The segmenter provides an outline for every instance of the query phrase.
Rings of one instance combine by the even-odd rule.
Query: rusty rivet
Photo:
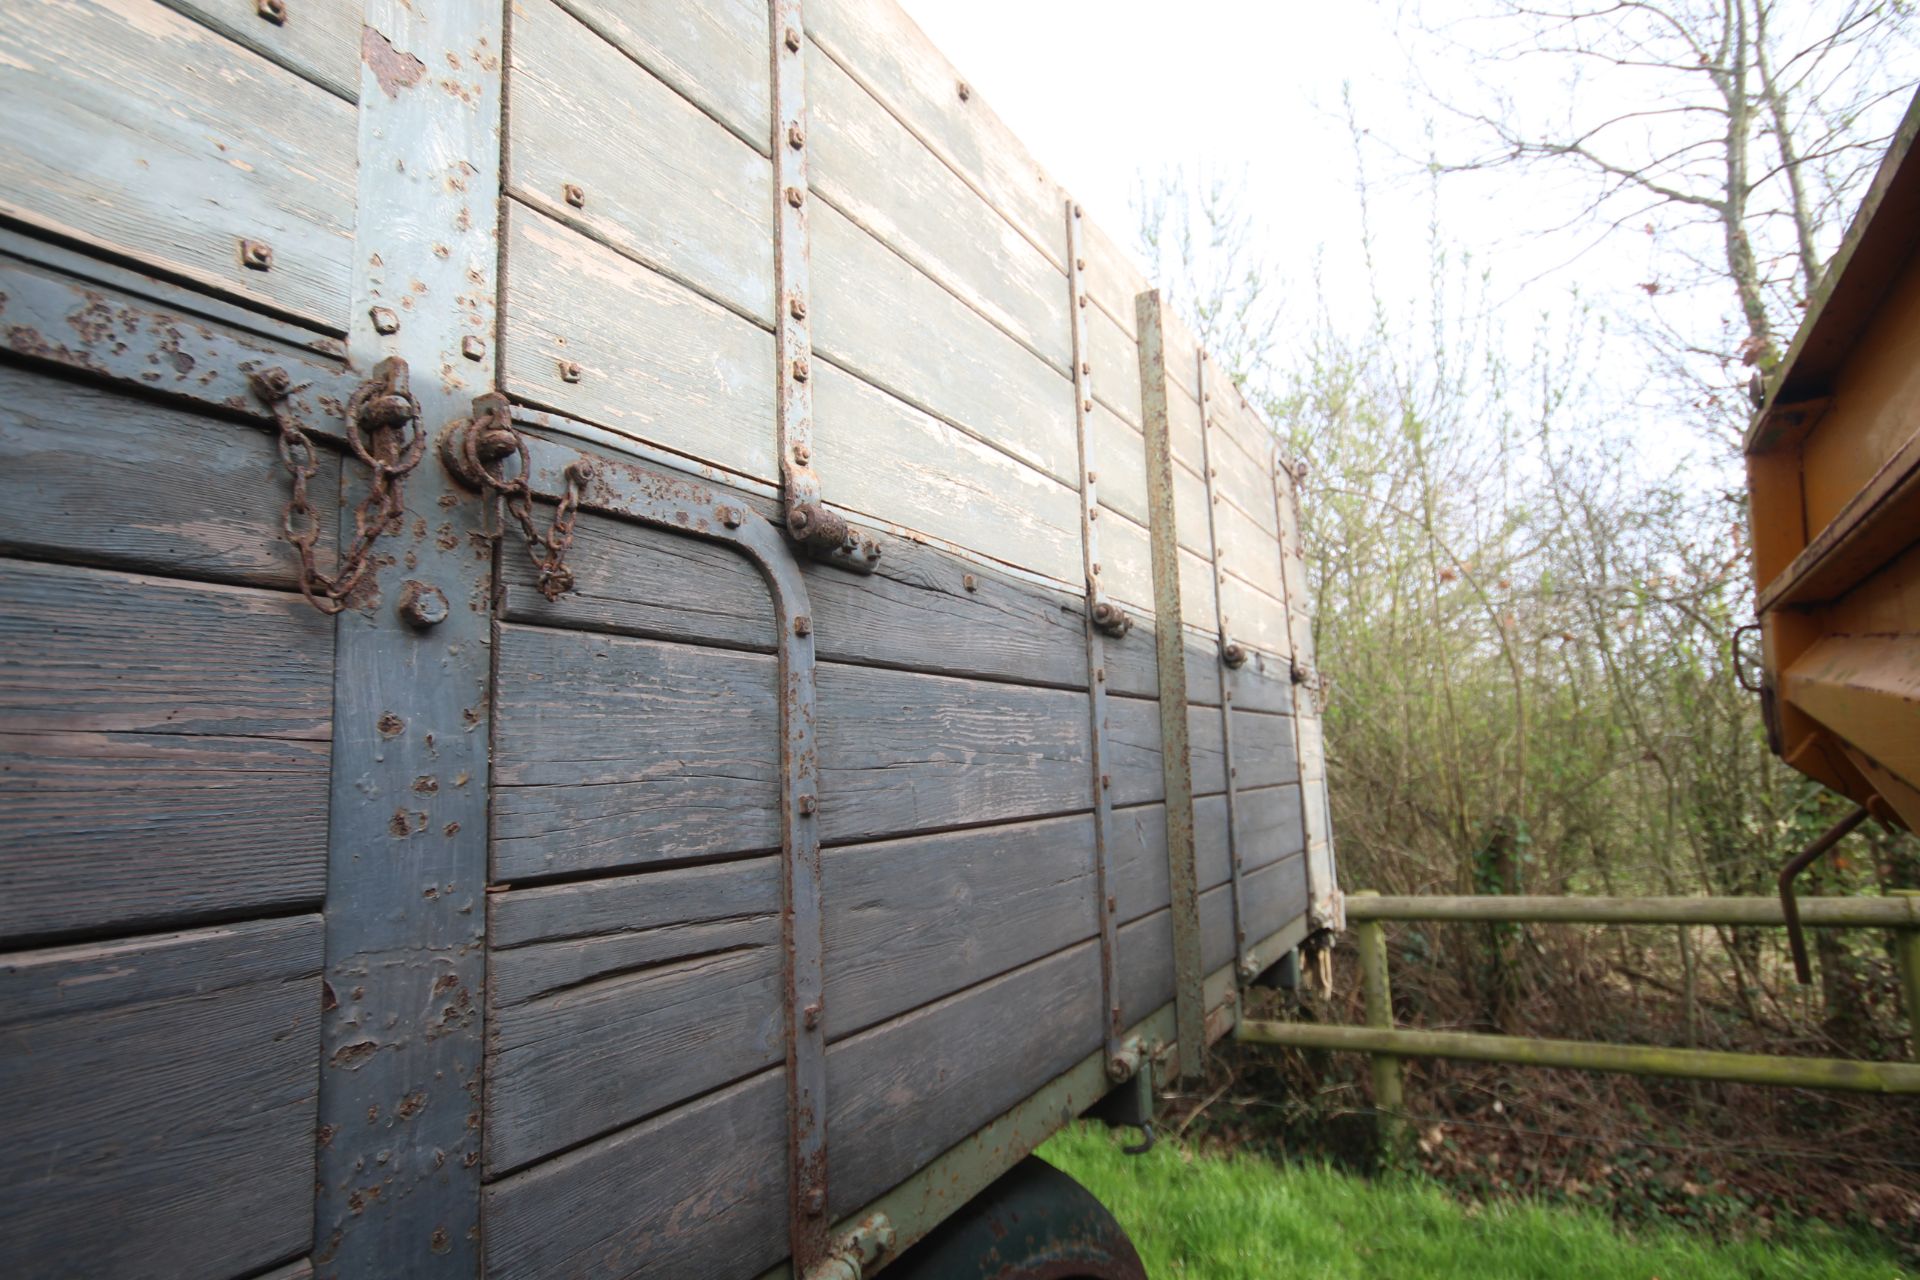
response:
[[[1092,566],[1092,575],[1097,577],[1101,572],[1101,565],[1099,562],[1095,562]]]
[[[576,208],[583,208],[586,198],[586,193],[580,183],[568,182],[563,185],[563,196],[566,203],[570,206]]]
[[[1117,898],[1110,894],[1107,899],[1107,909],[1110,915],[1117,912]]]
[[[792,455],[796,465],[805,466],[810,463],[811,454],[809,446],[803,443],[793,445]]]
[[[797,209],[802,206],[804,199],[804,193],[798,187],[787,187],[785,191],[785,199],[789,206]]]
[[[1087,295],[1081,294],[1078,298],[1078,305],[1082,308],[1087,307],[1088,303]]]
[[[812,816],[817,810],[817,798],[811,794],[802,794],[797,797],[796,803],[798,813],[802,816]]]
[[[414,581],[406,581],[397,608],[402,619],[414,628],[424,630],[444,622],[449,615],[449,606],[446,596],[438,588]]]
[[[822,1008],[820,1003],[816,1002],[807,1005],[804,1009],[804,1024],[807,1030],[817,1029],[821,1020]]]
[[[968,573],[963,575],[963,589],[970,593],[978,591],[978,581],[974,574]]]
[[[809,615],[797,615],[792,622],[792,629],[795,636],[806,637],[811,633],[811,624]]]
[[[786,136],[789,147],[796,151],[804,149],[805,144],[805,133],[799,124],[795,123],[789,125]]]
[[[802,321],[806,319],[808,311],[806,300],[797,294],[790,297],[788,305],[790,316],[797,321]]]
[[[804,1208],[809,1217],[819,1217],[825,1212],[825,1193],[816,1187],[806,1192]]]
[[[723,524],[728,528],[739,528],[743,522],[744,517],[742,511],[738,508],[730,506],[724,506],[719,509],[719,514]]]
[[[275,25],[284,25],[288,17],[288,9],[285,0],[258,0],[256,11],[259,17]]]
[[[1087,261],[1083,258],[1076,258],[1075,263],[1076,270],[1084,272],[1087,268]]]
[[[798,29],[790,26],[785,29],[784,36],[784,45],[791,52],[799,52],[801,48],[802,37]]]
[[[463,356],[469,360],[478,362],[484,359],[486,352],[486,342],[476,335],[466,335],[462,340],[461,348]]]
[[[1083,412],[1090,413],[1093,408],[1093,403],[1091,399],[1087,399],[1082,402]]]
[[[1097,668],[1095,674],[1096,682],[1104,682],[1106,679],[1106,673],[1104,668]]]
[[[1073,216],[1079,219],[1082,215],[1082,208],[1079,204],[1075,203],[1072,210]]]
[[[396,313],[388,307],[375,306],[369,309],[369,317],[377,333],[384,335],[391,335],[399,329],[399,319]]]
[[[265,271],[271,269],[273,258],[272,248],[264,241],[242,238],[239,242],[239,253],[241,264],[247,269]]]
[[[808,362],[804,357],[792,360],[791,371],[794,381],[803,382],[808,380],[810,370]]]
[[[570,383],[576,383],[580,381],[583,375],[582,367],[578,362],[567,360],[559,360],[557,364],[559,373],[563,381]]]
[[[957,81],[956,88],[959,99],[964,102],[969,100],[972,92],[970,87],[966,81]]]
[[[1110,774],[1102,774],[1100,780],[1103,789],[1110,789],[1111,785],[1111,778]]]
[[[1093,484],[1097,483],[1097,472],[1090,470],[1087,473],[1087,481],[1089,484]]]
[[[1082,362],[1081,367],[1081,372],[1083,376],[1090,376],[1091,371],[1090,362]]]
[[[1099,513],[1099,507],[1094,507],[1089,509],[1088,514],[1089,521],[1097,520]]]

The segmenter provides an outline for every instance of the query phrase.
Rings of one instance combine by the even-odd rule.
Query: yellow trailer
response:
[[[1772,749],[1792,767],[1846,795],[1881,820],[1920,830],[1920,159],[1913,152],[1920,126],[1920,96],[1915,96],[1855,221],[1815,295],[1785,360],[1771,376],[1745,444],[1759,617],[1764,653],[1763,708]]]

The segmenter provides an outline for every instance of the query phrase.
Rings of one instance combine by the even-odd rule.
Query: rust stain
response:
[[[333,1053],[331,1063],[335,1068],[351,1070],[356,1070],[377,1052],[378,1046],[376,1042],[369,1040],[363,1040],[342,1046]]]
[[[405,729],[405,721],[395,713],[389,711],[381,716],[377,723],[378,730],[383,737],[391,739],[403,733]]]
[[[425,64],[412,54],[396,50],[386,36],[370,26],[363,26],[361,45],[362,59],[374,75],[381,88],[389,98],[397,99],[401,89],[409,89],[419,84],[426,74]]]

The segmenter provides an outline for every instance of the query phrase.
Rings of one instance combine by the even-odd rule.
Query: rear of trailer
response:
[[[512,0],[20,0],[0,12],[0,800],[0,1272],[10,1276],[678,1276],[845,1275],[887,1264],[1103,1096],[1199,1071],[1205,1044],[1234,1025],[1242,986],[1339,921],[1294,473],[1272,431],[1106,234],[1043,173],[891,0]],[[1062,85],[1098,79],[1062,51]]]

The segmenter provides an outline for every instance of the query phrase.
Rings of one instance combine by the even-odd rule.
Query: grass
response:
[[[1551,1280],[1885,1280],[1905,1275],[1892,1252],[1876,1253],[1871,1243],[1814,1227],[1768,1240],[1718,1241],[1669,1227],[1626,1234],[1598,1213],[1512,1202],[1465,1206],[1436,1185],[1407,1174],[1370,1180],[1321,1166],[1275,1164],[1254,1156],[1204,1156],[1165,1141],[1145,1156],[1128,1157],[1104,1127],[1079,1123],[1042,1146],[1040,1156],[1077,1178],[1110,1207],[1138,1246],[1152,1280],[1265,1280],[1291,1275],[1358,1280],[1539,1278]]]

